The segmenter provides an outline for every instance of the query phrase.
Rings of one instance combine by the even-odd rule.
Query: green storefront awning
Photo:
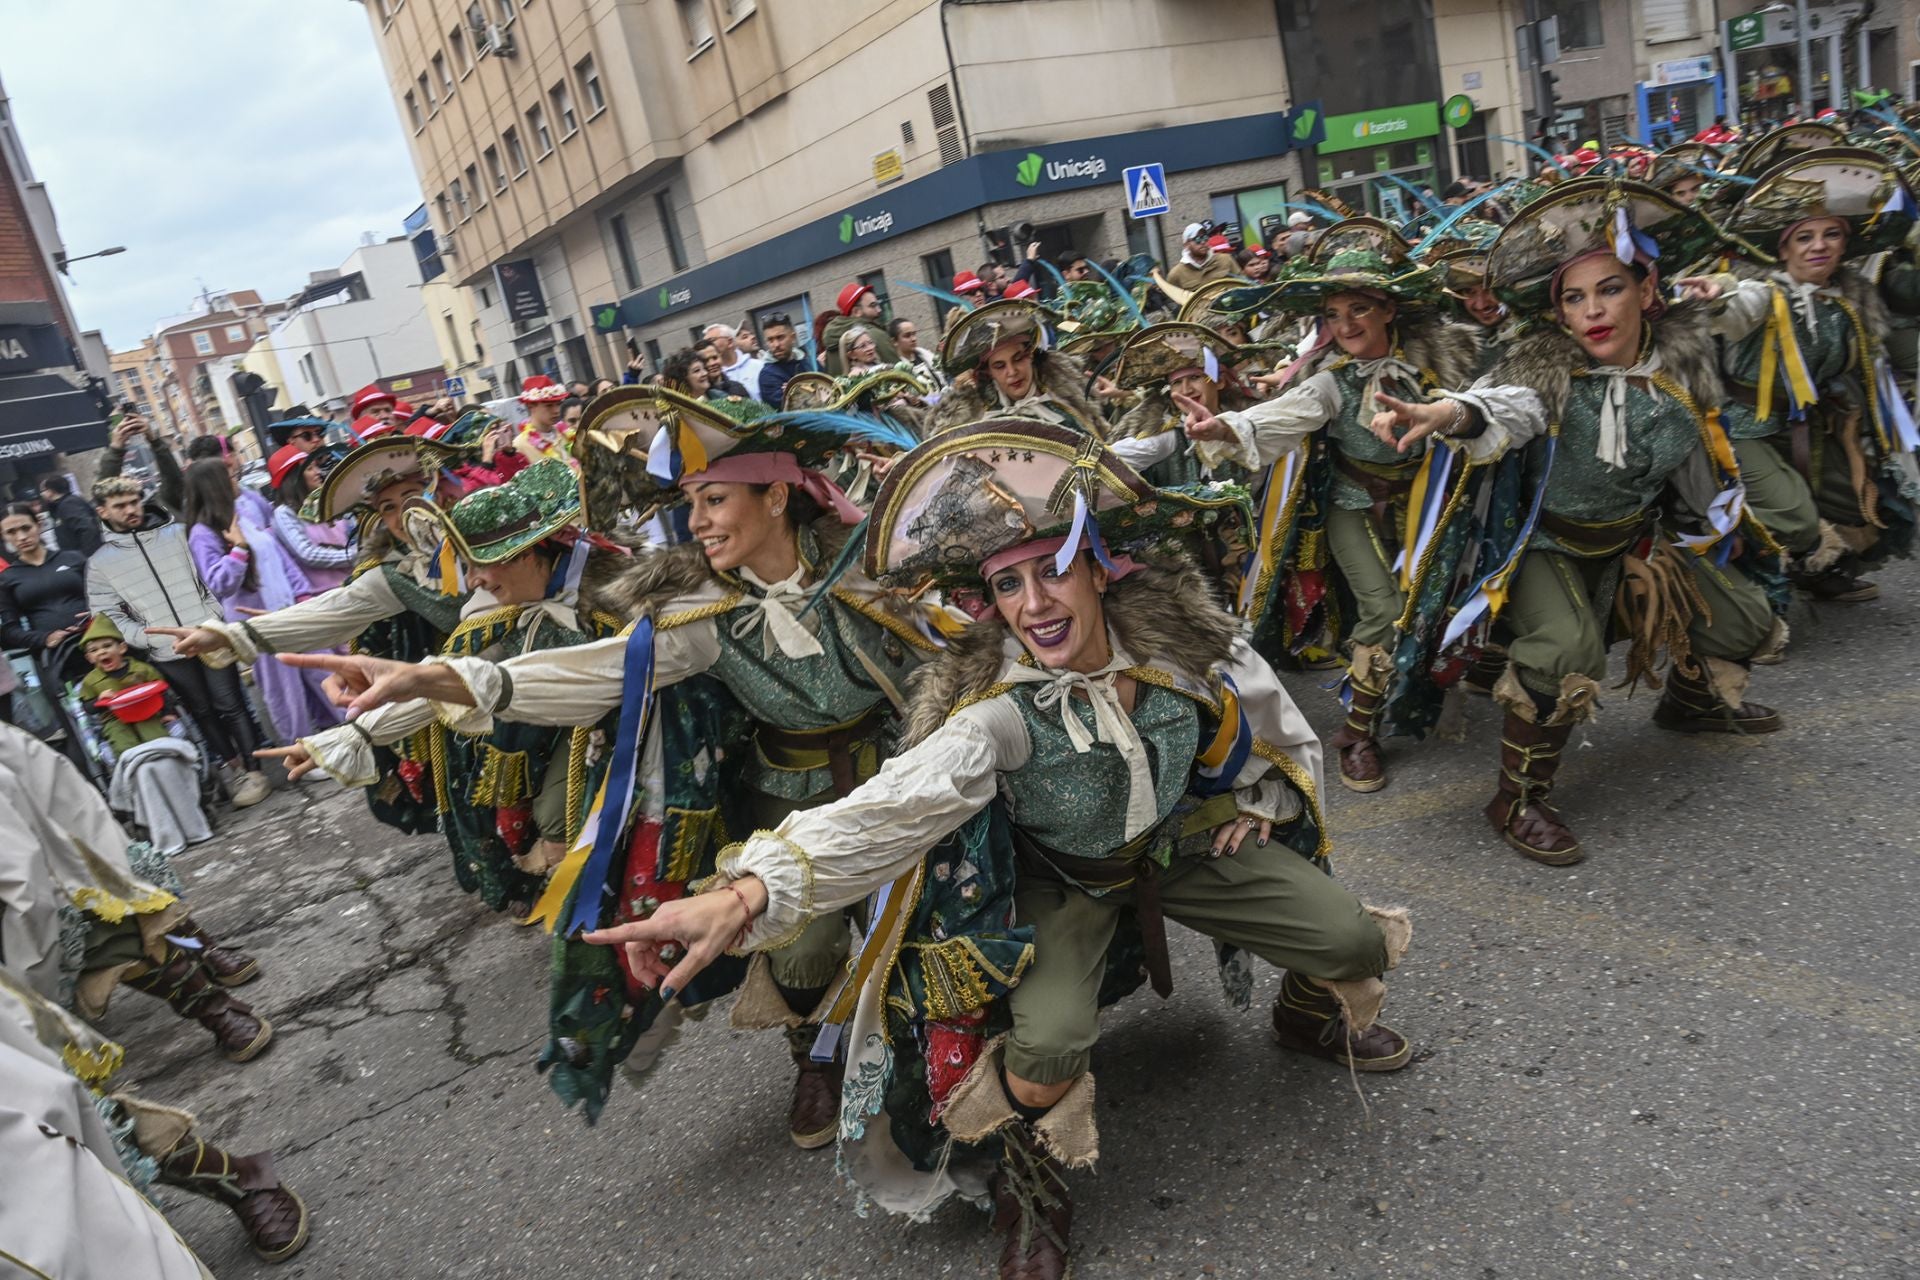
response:
[[[1436,136],[1440,129],[1438,105],[1433,100],[1407,105],[1325,117],[1325,139],[1316,149],[1322,154],[1389,145],[1402,141]]]

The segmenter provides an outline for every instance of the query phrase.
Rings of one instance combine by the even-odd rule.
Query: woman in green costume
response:
[[[574,441],[595,524],[603,513],[685,498],[692,543],[640,555],[608,592],[632,626],[615,638],[496,661],[452,656],[418,666],[307,655],[295,664],[384,676],[381,701],[423,697],[438,701],[441,720],[458,733],[486,733],[500,720],[561,727],[615,720],[592,810],[535,914],[559,922],[555,1034],[546,1059],[562,1097],[583,1099],[593,1115],[604,1102],[612,1065],[647,1034],[649,1047],[668,1037],[682,1010],[653,1003],[638,1020],[620,1011],[639,994],[579,981],[589,961],[566,954],[574,932],[642,916],[683,891],[715,836],[774,826],[789,813],[847,793],[877,769],[894,705],[904,705],[906,678],[957,623],[938,607],[895,601],[850,568],[836,576],[834,560],[863,514],[817,470],[855,439],[885,438],[876,421],[775,413],[743,425],[699,402],[659,388],[616,389],[596,400]],[[788,1123],[793,1141],[809,1149],[831,1142],[839,1106],[841,1064],[814,1060],[812,1016],[849,951],[848,921],[836,912],[813,921],[748,973],[734,1012],[735,1025],[786,1028],[797,1074]],[[665,694],[704,676],[745,712],[741,733],[699,732],[671,706]],[[737,768],[740,785],[721,788],[716,779]]]
[[[752,952],[779,946],[817,916],[875,892],[875,923],[844,994],[852,1043],[841,1161],[868,1199],[922,1219],[950,1194],[994,1199],[1002,1277],[1063,1277],[1068,1267],[1072,1203],[1065,1172],[1098,1156],[1090,1061],[1101,1003],[1140,983],[1140,957],[1157,993],[1171,992],[1164,921],[1173,920],[1285,969],[1272,1020],[1282,1045],[1363,1071],[1394,1071],[1410,1059],[1407,1041],[1375,1020],[1386,991],[1379,976],[1397,963],[1411,936],[1405,912],[1368,909],[1323,871],[1328,846],[1318,806],[1319,746],[1305,720],[1178,547],[1190,527],[1245,517],[1244,494],[1227,485],[1196,492],[1156,491],[1118,456],[1059,425],[1006,418],[930,440],[895,465],[876,502],[866,553],[867,573],[910,593],[941,584],[978,619],[918,680],[904,748],[869,784],[828,807],[799,812],[721,853],[718,882],[636,924],[592,936],[621,943],[663,995],[681,990],[729,947]]]
[[[1765,585],[1779,550],[1746,512],[1738,469],[1715,408],[1723,399],[1715,337],[1742,323],[1742,301],[1708,277],[1680,280],[1687,301],[1666,304],[1653,263],[1699,261],[1722,237],[1706,217],[1641,184],[1594,178],[1562,184],[1518,213],[1491,250],[1487,276],[1506,303],[1536,322],[1474,388],[1425,403],[1389,398],[1373,424],[1382,439],[1407,452],[1437,435],[1477,463],[1506,459],[1516,478],[1514,508],[1489,517],[1479,580],[1462,600],[1438,646],[1444,648],[1497,618],[1510,634],[1509,665],[1492,692],[1505,711],[1498,790],[1484,812],[1509,845],[1542,864],[1569,865],[1584,857],[1580,843],[1548,798],[1572,728],[1593,714],[1616,626],[1633,640],[1627,675],[1660,686],[1663,647],[1668,670],[1654,722],[1672,731],[1766,733],[1781,727],[1775,711],[1743,700],[1750,665],[1782,640]]]

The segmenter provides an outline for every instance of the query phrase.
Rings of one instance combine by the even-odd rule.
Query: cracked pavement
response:
[[[1752,696],[1783,708],[1788,730],[1763,739],[1680,739],[1650,727],[1651,697],[1617,692],[1569,758],[1558,798],[1591,853],[1585,865],[1560,871],[1526,863],[1492,838],[1477,812],[1492,790],[1498,721],[1484,701],[1470,708],[1469,742],[1388,743],[1391,786],[1375,796],[1328,795],[1338,873],[1370,899],[1414,909],[1414,948],[1393,981],[1386,1017],[1414,1038],[1420,1058],[1399,1076],[1360,1079],[1274,1049],[1264,1019],[1278,975],[1262,971],[1253,1012],[1236,1015],[1221,998],[1204,941],[1173,929],[1176,994],[1164,1004],[1143,990],[1110,1015],[1096,1061],[1103,1151],[1099,1174],[1075,1176],[1078,1276],[1631,1277],[1920,1277],[1920,1135],[1915,1088],[1920,987],[1908,958],[1919,895],[1910,754],[1920,716],[1920,570],[1883,572],[1884,602],[1797,615],[1791,661],[1756,674]],[[921,1225],[857,1215],[827,1152],[798,1152],[783,1136],[788,1072],[780,1037],[731,1031],[718,1016],[693,1027],[644,1090],[621,1086],[596,1129],[563,1110],[531,1065],[543,1038],[546,939],[486,911],[457,890],[439,837],[406,838],[372,823],[358,795],[310,780],[227,822],[219,839],[178,861],[199,919],[261,957],[266,975],[240,993],[275,1022],[276,1043],[252,1064],[224,1062],[203,1031],[124,989],[103,1023],[130,1051],[123,1081],[199,1113],[206,1136],[241,1153],[269,1146],[313,1213],[312,1244],[278,1269],[254,1260],[229,1216],[206,1202],[161,1192],[177,1227],[221,1277],[628,1275],[658,1277],[986,1276],[997,1248],[978,1213],[952,1204]],[[1319,678],[1287,678],[1323,735],[1338,719]]]

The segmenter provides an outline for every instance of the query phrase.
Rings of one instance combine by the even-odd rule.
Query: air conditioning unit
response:
[[[449,236],[437,236],[435,240],[435,250],[438,255],[449,258],[459,257],[456,242]]]
[[[489,47],[489,52],[496,56],[511,57],[516,51],[511,34],[496,24],[489,24],[487,30],[487,40]]]

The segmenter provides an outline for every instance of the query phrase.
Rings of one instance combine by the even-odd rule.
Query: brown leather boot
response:
[[[1025,1123],[1015,1121],[1002,1128],[1003,1152],[1001,1163],[992,1180],[991,1189],[995,1207],[993,1229],[1005,1233],[999,1264],[999,1280],[1062,1280],[1069,1273],[1072,1202],[1061,1165],[1040,1146]]]
[[[831,1145],[837,1136],[842,1090],[843,1064],[839,1059],[829,1063],[815,1063],[809,1055],[819,1027],[808,1022],[788,1032],[790,1053],[797,1070],[789,1112],[789,1137],[800,1149],[811,1150]]]
[[[1468,694],[1479,696],[1491,696],[1493,689],[1508,665],[1508,654],[1503,646],[1488,644],[1476,653],[1466,672],[1461,678],[1461,685]]]
[[[271,1152],[237,1158],[190,1135],[160,1162],[156,1181],[213,1200],[231,1209],[246,1231],[255,1254],[268,1262],[282,1262],[304,1248],[309,1236],[308,1212],[301,1198],[278,1179]]]
[[[1869,580],[1858,578],[1838,567],[1816,572],[1797,572],[1789,574],[1794,586],[1816,602],[1831,603],[1862,603],[1878,599],[1881,593],[1879,586]]]
[[[1656,726],[1675,732],[1692,733],[1762,734],[1776,732],[1782,728],[1782,719],[1776,711],[1763,705],[1743,701],[1732,707],[1711,687],[1706,671],[1691,665],[1675,665],[1668,674],[1666,686],[1652,717]],[[1732,673],[1742,684],[1745,678],[1735,669]]]
[[[1346,717],[1340,729],[1328,742],[1337,753],[1340,782],[1351,790],[1367,794],[1384,788],[1388,781],[1380,744],[1375,735],[1379,714],[1385,700],[1390,661],[1384,650],[1376,646],[1356,646],[1348,678],[1349,702]]]
[[[223,1054],[234,1062],[246,1062],[267,1048],[273,1034],[270,1022],[253,1014],[250,1006],[222,991],[200,957],[170,942],[161,964],[126,980],[126,985],[167,1002],[181,1016],[195,1019],[212,1032]]]
[[[1509,710],[1504,719],[1501,737],[1501,773],[1498,791],[1483,812],[1509,845],[1531,859],[1552,866],[1570,866],[1585,858],[1580,843],[1548,801],[1563,749],[1571,733],[1572,724],[1538,725]]]
[[[1328,990],[1291,971],[1286,972],[1273,1008],[1273,1022],[1276,1038],[1284,1047],[1332,1061],[1357,1071],[1386,1072],[1400,1069],[1410,1061],[1411,1049],[1406,1038],[1378,1021],[1364,1031],[1354,1033],[1337,998]]]
[[[194,939],[202,944],[201,958],[219,986],[230,988],[241,986],[260,977],[261,969],[259,961],[237,947],[224,945],[207,933],[194,918],[189,917],[176,925],[170,932],[174,935]]]

